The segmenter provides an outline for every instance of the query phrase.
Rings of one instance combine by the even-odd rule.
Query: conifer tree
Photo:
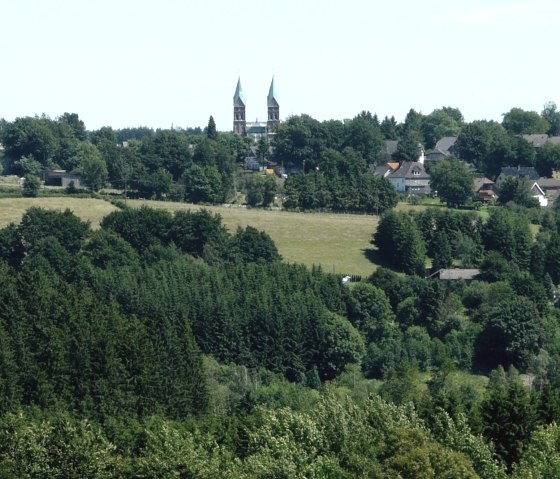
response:
[[[482,404],[482,415],[484,423],[484,435],[493,442],[498,455],[510,469],[513,463],[517,462],[535,427],[535,411],[528,392],[524,388],[517,372],[513,367],[509,369],[507,375],[501,366],[491,373],[486,393],[486,397]]]
[[[214,119],[212,115],[211,117],[210,115],[207,127],[206,132],[208,139],[213,140],[217,140],[218,138],[218,133],[216,128],[216,124]]]

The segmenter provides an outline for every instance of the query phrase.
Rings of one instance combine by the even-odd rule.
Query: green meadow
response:
[[[368,258],[368,252],[372,252],[371,238],[377,224],[377,217],[369,215],[336,214],[328,213],[299,213],[276,210],[253,209],[240,207],[203,206],[181,203],[129,200],[128,204],[133,207],[148,206],[172,211],[184,209],[196,209],[205,208],[221,216],[224,224],[231,232],[235,232],[237,228],[249,225],[267,232],[275,242],[285,261],[292,263],[302,263],[308,266],[319,265],[326,271],[335,273],[368,276],[374,271],[376,266]],[[93,228],[97,228],[102,218],[117,208],[106,201],[98,199],[82,199],[61,196],[57,197],[25,198],[8,198],[0,199],[0,228],[12,222],[17,223],[28,208],[35,206],[62,211],[68,208],[81,218],[90,222]]]
[[[275,210],[252,209],[241,207],[205,206],[209,211],[219,214],[230,232],[234,232],[239,227],[252,226],[268,233],[275,242],[285,261],[293,263],[302,263],[308,266],[319,265],[326,271],[344,274],[370,275],[376,267],[368,258],[368,254],[373,248],[370,242],[378,220],[377,216],[324,213],[300,213]],[[132,200],[128,204],[138,207],[142,205],[174,211],[181,209],[200,209],[202,206],[180,203]]]

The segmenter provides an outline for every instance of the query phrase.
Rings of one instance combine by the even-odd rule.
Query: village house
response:
[[[456,136],[442,137],[436,144],[433,150],[426,155],[426,161],[437,161],[454,154],[454,149],[457,138]]]
[[[385,178],[390,174],[398,169],[400,165],[399,164],[398,162],[391,162],[387,163],[384,163],[386,164],[376,166],[373,170],[373,174],[376,176],[380,176]]]
[[[485,203],[491,203],[496,201],[498,197],[498,190],[495,182],[485,177],[478,177],[474,179],[474,190],[475,200]]]
[[[386,176],[387,180],[394,186],[397,192],[409,195],[427,195],[431,193],[430,182],[430,176],[425,170],[423,162],[420,161],[416,162],[403,162],[400,167]]]
[[[532,197],[538,200],[539,204],[539,206],[544,207],[548,206],[548,198],[547,198],[545,193],[542,189],[537,182],[534,182],[531,187],[530,189],[530,193]]]
[[[536,148],[541,148],[545,143],[549,142],[553,144],[560,144],[560,136],[554,136],[550,137],[545,134],[531,134],[529,135],[522,135],[523,139],[524,139],[530,143]]]
[[[547,206],[552,206],[560,195],[560,180],[553,178],[541,178],[536,182],[541,189],[544,193],[547,199]]]
[[[525,179],[531,181],[536,181],[540,179],[540,176],[534,167],[517,166],[515,167],[510,166],[506,167],[502,167],[499,175],[496,180],[496,185],[499,189],[502,183],[506,177],[512,177],[520,179]]]

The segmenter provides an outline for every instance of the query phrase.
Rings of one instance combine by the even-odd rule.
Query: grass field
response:
[[[377,224],[377,217],[368,215],[331,214],[325,213],[297,213],[275,210],[266,210],[216,206],[204,208],[221,215],[223,222],[230,232],[235,232],[237,228],[249,225],[267,232],[275,242],[285,261],[290,262],[302,263],[308,266],[321,265],[324,271],[369,276],[377,267],[368,259],[367,252],[373,246],[369,243]],[[201,206],[179,203],[131,200],[128,204],[138,207],[144,204],[156,208],[161,208],[173,211],[181,209],[199,209]]]
[[[78,217],[90,222],[93,228],[98,228],[100,220],[105,216],[116,209],[113,205],[105,201],[96,199],[85,199],[66,197],[59,197],[25,198],[6,198],[0,199],[0,227],[4,227],[10,223],[19,223],[25,211],[30,207],[35,206],[62,211],[68,208],[74,212]]]
[[[302,263],[308,266],[321,265],[324,271],[369,276],[377,267],[368,258],[367,253],[372,247],[369,242],[377,224],[377,217],[366,215],[331,214],[315,213],[295,213],[276,210],[268,210],[215,206],[204,208],[221,215],[223,222],[230,232],[235,232],[237,228],[249,225],[266,232],[272,237],[285,261],[293,263]],[[99,227],[99,223],[103,217],[117,208],[104,200],[63,197],[47,197],[45,198],[8,198],[0,199],[0,228],[12,222],[19,223],[23,214],[28,208],[35,206],[62,211],[68,208],[81,218],[90,222],[93,228]],[[139,207],[143,204],[172,211],[183,209],[199,209],[201,206],[181,203],[129,200],[129,205]]]

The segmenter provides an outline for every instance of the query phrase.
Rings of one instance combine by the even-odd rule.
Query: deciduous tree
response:
[[[473,178],[465,164],[460,162],[455,158],[447,158],[437,162],[430,170],[430,186],[433,191],[437,191],[437,195],[446,201],[447,205],[453,207],[458,207],[463,205],[472,199],[474,191],[474,182]]]

